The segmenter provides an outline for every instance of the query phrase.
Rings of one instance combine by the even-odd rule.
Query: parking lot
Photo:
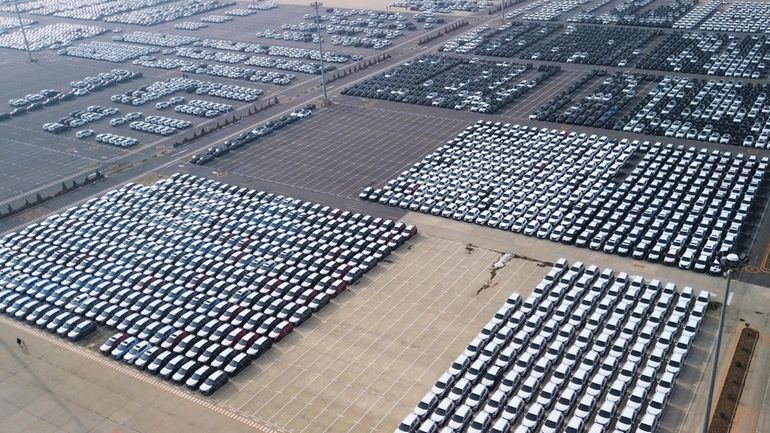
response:
[[[137,432],[261,431],[267,433],[391,433],[514,292],[526,299],[560,257],[668,283],[711,291],[721,304],[724,287],[715,251],[751,252],[750,264],[735,278],[720,363],[726,367],[738,331],[746,324],[770,333],[767,287],[770,277],[770,225],[768,209],[767,85],[751,76],[765,77],[766,37],[741,33],[685,42],[649,24],[685,2],[563,1],[526,0],[513,6],[529,31],[494,33],[500,21],[483,12],[469,19],[471,24],[427,44],[415,42],[428,28],[421,22],[392,44],[412,39],[408,47],[392,50],[393,57],[331,84],[331,107],[322,107],[317,98],[313,34],[291,41],[295,31],[309,31],[311,7],[297,0],[280,0],[280,7],[247,15],[226,13],[253,5],[250,0],[152,26],[23,14],[43,26],[62,21],[122,29],[73,43],[112,42],[113,35],[134,40],[117,43],[161,50],[135,65],[60,56],[53,50],[35,51],[36,63],[26,63],[24,52],[1,49],[0,73],[23,78],[0,85],[0,103],[45,89],[69,90],[69,83],[118,67],[144,73],[144,77],[0,122],[0,146],[11,156],[0,163],[0,201],[88,170],[108,167],[108,179],[3,221],[9,228],[96,196],[129,180],[145,185],[180,172],[417,226],[418,233],[335,297],[318,296],[311,318],[298,313],[299,298],[252,305],[269,326],[250,331],[230,322],[212,341],[190,314],[198,297],[153,286],[153,294],[166,293],[153,323],[144,322],[142,295],[121,290],[114,315],[77,344],[13,319],[0,318],[0,432]],[[117,194],[111,196],[103,219],[78,216],[58,228],[73,233],[92,223],[100,227],[79,244],[47,249],[32,241],[13,259],[0,243],[0,261],[20,261],[33,250],[40,257],[89,248],[112,264],[134,254],[106,244],[129,237],[141,254],[155,254],[207,223],[219,226],[201,236],[217,250],[237,237],[214,210],[243,203],[208,189],[171,206],[147,203],[168,198],[142,185],[129,195],[141,196],[131,211],[121,213]],[[719,309],[707,312],[657,426],[658,433],[684,433],[701,428]],[[267,261],[295,260],[288,253],[305,234],[293,229],[303,217],[280,196],[275,204],[244,212],[259,226]],[[770,340],[759,341],[733,431],[762,433],[770,406],[766,389]],[[455,57],[463,65],[443,71],[411,71],[420,80],[385,83],[398,96],[340,95],[352,80],[359,87],[425,55]],[[257,100],[243,101],[179,90],[142,105],[129,105],[150,84],[183,78],[261,90]],[[201,372],[216,360],[186,357],[219,343],[232,346],[222,367],[237,372],[210,398],[176,383],[199,380],[185,364]],[[279,105],[180,147],[170,146],[180,134],[159,126],[190,124],[189,135],[209,120],[205,112],[224,108],[207,127],[277,96]],[[203,165],[190,164],[192,158],[287,114],[300,112],[311,101],[319,106],[293,124],[234,149]],[[143,115],[115,127],[107,117],[54,136],[40,126],[97,104]],[[163,334],[172,354],[158,362],[157,377],[135,368],[149,339],[161,334],[163,320],[197,328],[189,335]],[[124,148],[74,136],[84,128],[138,138],[138,146]],[[479,23],[489,24],[488,40],[469,38],[449,53],[435,52]],[[493,111],[469,98],[443,107],[444,91],[506,101]],[[365,56],[387,52],[325,41],[325,52]],[[518,125],[506,133],[465,133],[480,120]],[[632,8],[623,17],[637,26],[579,24],[585,20],[621,18],[610,11],[619,6]],[[155,229],[143,232],[121,222],[149,208]],[[616,384],[633,341],[625,349],[607,347],[620,362],[606,385]],[[329,225],[324,231],[352,245],[364,235]],[[67,299],[61,309],[106,307],[95,300]],[[183,35],[207,40],[169,48],[166,35]],[[720,15],[736,31],[765,27],[763,22],[743,22]],[[561,95],[567,102],[542,118],[529,117]],[[245,67],[267,71],[280,82],[248,79]],[[222,302],[206,300],[207,311],[235,322],[234,313],[220,312]],[[375,250],[360,243],[350,255],[363,264]],[[415,205],[429,188],[438,200],[425,212]],[[354,5],[406,12],[380,0],[365,0]],[[602,417],[596,413],[609,393],[601,391],[602,400],[586,418],[587,428]],[[597,64],[608,70],[571,90]],[[215,296],[236,296],[224,276]],[[170,269],[159,264],[146,271],[167,280]],[[238,358],[251,343],[251,365],[245,369]],[[470,412],[480,413],[499,380]],[[118,267],[100,262],[91,266],[103,275]],[[264,352],[256,338],[282,341]],[[176,28],[182,21],[208,25],[196,30]],[[603,323],[586,342],[597,349]],[[721,120],[702,117],[711,108],[724,111]],[[106,341],[117,332],[131,334],[132,339]],[[16,298],[10,310],[34,308]],[[722,79],[741,78],[728,86],[707,83]],[[617,426],[624,399],[607,427]],[[111,95],[132,93],[124,102],[110,100]],[[256,44],[280,47],[272,53],[260,51]],[[138,323],[156,332],[143,338]],[[423,91],[415,102],[407,86]],[[469,18],[466,13],[454,13],[441,19]],[[555,361],[543,378],[554,379]],[[15,346],[14,338],[23,337],[27,347]],[[493,267],[500,259],[510,259],[500,270]],[[722,10],[746,11],[725,3]],[[682,18],[683,9],[664,18]],[[584,48],[599,39],[601,48]],[[465,395],[457,406],[472,404]],[[649,408],[644,402],[637,423]]]
[[[265,143],[259,143],[234,152],[206,166],[212,170],[264,180],[274,183],[318,192],[332,196],[351,198],[357,196],[360,189],[368,185],[382,182],[405,168],[462,128],[463,122],[434,116],[401,113],[393,110],[363,106],[356,107],[345,104],[337,104],[329,109],[321,110],[297,126],[290,127],[267,138]],[[419,139],[413,135],[418,129],[420,133]]]
[[[0,86],[0,97],[6,100],[20,98],[47,88],[63,91],[69,89],[68,83],[101,73],[117,67],[143,73],[143,78],[106,89],[1,122],[5,136],[11,142],[6,149],[20,155],[2,174],[7,178],[0,189],[0,201],[35,190],[41,185],[47,185],[54,179],[70,178],[84,170],[108,165],[126,152],[111,145],[96,143],[94,136],[104,132],[137,139],[140,147],[163,140],[161,135],[130,128],[128,122],[121,126],[112,126],[104,119],[55,136],[41,129],[43,124],[54,122],[74,111],[95,105],[120,109],[120,116],[137,110],[145,116],[157,115],[188,120],[196,126],[208,119],[196,116],[156,109],[154,103],[133,107],[109,101],[111,95],[174,77],[181,77],[183,73],[178,69],[169,70],[133,65],[129,62],[115,63],[61,56],[55,51],[43,50],[32,53],[36,63],[26,63],[26,54],[22,51],[3,49],[6,54],[0,62],[0,72],[20,78]],[[296,48],[307,50],[312,54],[318,48],[313,43],[256,38],[256,31],[273,28],[279,29],[282,23],[304,22],[303,16],[313,11],[308,6],[281,5],[275,9],[261,10],[246,16],[229,15],[232,20],[221,23],[208,23],[204,34],[174,28],[179,19],[150,27],[133,24],[95,21],[104,27],[121,29],[119,33],[112,32],[75,42],[73,45],[112,41],[113,36],[121,37],[138,32],[187,36],[203,39],[286,47],[290,50]],[[190,78],[219,83],[257,88],[264,92],[262,99],[283,88],[272,83],[255,82],[202,74],[188,73]],[[45,149],[46,162],[51,162],[53,171],[44,172],[28,170],[23,155],[42,155]],[[238,66],[259,69],[278,74],[296,73],[293,85],[315,78],[310,74],[261,66],[248,66],[242,63]],[[28,15],[39,21],[34,27],[48,26],[63,21],[83,24],[83,20],[76,20],[54,16]],[[358,47],[339,47],[328,44],[325,52],[342,51],[348,54],[364,55],[376,51]],[[213,96],[197,97],[210,102],[232,104],[235,109],[242,107],[243,103]],[[161,61],[168,59],[192,60],[158,51],[154,55]],[[413,32],[406,29],[404,37],[395,39],[397,44],[403,39],[412,38],[424,31],[421,27]],[[75,137],[75,132],[89,129],[95,131],[94,135],[80,139]],[[233,8],[250,6],[245,3],[212,11],[211,14],[221,14]],[[239,53],[215,48],[207,48],[227,55]],[[198,21],[206,13],[187,18]],[[269,59],[292,60],[286,57],[271,57]],[[316,65],[315,60],[304,60],[309,65]],[[245,53],[247,61],[255,53]],[[9,106],[1,112],[9,112],[14,108]],[[146,45],[131,44],[136,48]]]
[[[109,361],[88,349],[63,349],[56,339],[40,337],[4,323],[0,324],[9,346],[13,335],[21,335],[41,362],[31,366],[25,357],[14,361],[3,360],[2,365],[39,374],[46,370],[45,383],[50,385],[34,392],[31,403],[43,409],[55,403],[51,397],[66,398],[72,411],[66,415],[5,407],[27,431],[47,431],[44,423],[56,416],[98,427],[93,431],[102,431],[105,424],[124,431],[153,431],[151,425],[158,425],[164,432],[174,424],[184,431],[196,431],[171,416],[194,421],[195,425],[228,423],[230,431],[237,431],[245,422],[232,420],[232,416],[256,417],[259,425],[284,427],[288,431],[317,432],[389,432],[407,414],[449,364],[512,292],[526,297],[548,269],[560,253],[517,235],[496,236],[492,230],[456,222],[442,223],[440,219],[415,214],[406,219],[419,224],[426,230],[365,279],[355,289],[345,292],[321,313],[250,367],[213,399],[228,411],[221,415],[197,400],[191,403],[173,388],[165,386],[143,374],[128,376],[117,362]],[[659,431],[675,433],[688,430],[680,423],[681,419],[695,427],[701,420],[694,408],[702,406],[705,395],[695,385],[703,370],[698,361],[707,356],[713,336],[713,321],[707,320],[679,381]],[[669,268],[643,266],[626,268],[631,272],[678,281],[689,277]],[[490,266],[502,256],[498,247],[519,254],[491,279]],[[116,383],[125,384],[120,396],[104,396],[105,389],[113,389]],[[720,280],[691,281],[698,287],[721,286]],[[615,258],[607,266],[628,266],[624,259]],[[576,250],[569,255],[591,260],[587,252]],[[32,385],[16,383],[10,389],[28,388]],[[91,403],[95,397],[105,401],[102,406]],[[126,403],[143,395],[142,402]],[[174,415],[166,415],[162,408],[173,410]],[[80,415],[86,406],[92,413]],[[28,401],[17,396],[12,402]],[[83,379],[68,379],[75,373]],[[40,357],[41,348],[50,355]],[[29,356],[14,352],[13,357]],[[14,349],[7,347],[6,356]],[[107,388],[97,384],[113,384]]]

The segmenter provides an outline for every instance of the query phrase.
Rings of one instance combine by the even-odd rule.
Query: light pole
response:
[[[506,0],[502,0],[501,3],[501,19],[504,23],[505,21],[505,6]]]
[[[312,3],[311,2],[310,6],[315,8],[317,33],[319,48],[319,59],[320,63],[322,84],[323,96],[323,105],[326,106],[329,104],[326,81],[325,76],[324,56],[323,51],[321,33],[321,23],[319,13],[319,8],[323,3],[316,1]]]
[[[22,19],[19,8],[18,1],[14,3],[15,7],[15,11],[17,15],[19,21],[19,25],[23,38],[28,56],[29,62],[34,62],[31,52],[26,34],[25,26]]]
[[[743,266],[747,261],[748,257],[744,255],[740,256],[734,253],[731,253],[719,258],[721,264],[726,270],[727,283],[726,284],[724,299],[720,314],[720,318],[714,357],[707,401],[704,418],[703,433],[708,433],[710,424],[710,417],[717,374],[719,354],[720,350],[724,327],[725,317],[730,288],[732,274]]]

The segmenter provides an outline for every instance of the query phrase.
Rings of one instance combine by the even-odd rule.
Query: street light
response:
[[[505,6],[506,0],[502,0],[501,3],[501,19],[504,23],[505,19]]]
[[[703,433],[709,433],[710,416],[717,373],[719,355],[724,326],[726,310],[729,294],[732,274],[746,264],[749,258],[745,255],[738,256],[736,253],[730,253],[725,256],[719,257],[720,263],[726,271],[727,280],[723,304],[721,310],[716,345],[711,377],[704,418]]]
[[[16,14],[18,18],[20,28],[23,38],[28,56],[29,62],[33,62],[35,61],[32,56],[27,37],[26,32],[25,26],[23,22],[19,8],[19,3],[17,0],[14,4]]]
[[[323,105],[327,106],[329,102],[328,99],[327,88],[325,76],[325,71],[323,50],[322,46],[321,29],[321,23],[319,13],[319,8],[323,4],[317,1],[310,4],[310,6],[315,8],[316,20],[317,34],[319,46],[319,52],[322,83],[323,95]]]

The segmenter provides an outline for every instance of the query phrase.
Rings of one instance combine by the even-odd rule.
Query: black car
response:
[[[229,361],[229,363],[225,366],[224,370],[228,375],[233,376],[237,375],[238,373],[251,363],[251,357],[246,353],[239,353]]]
[[[224,372],[220,370],[216,370],[210,374],[199,388],[200,392],[205,395],[210,395],[217,391],[220,388],[227,383],[228,379],[228,375]]]

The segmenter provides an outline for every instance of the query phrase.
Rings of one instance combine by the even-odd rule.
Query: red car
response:
[[[284,320],[279,323],[272,329],[268,335],[274,342],[277,342],[293,331],[294,326],[290,321]]]

